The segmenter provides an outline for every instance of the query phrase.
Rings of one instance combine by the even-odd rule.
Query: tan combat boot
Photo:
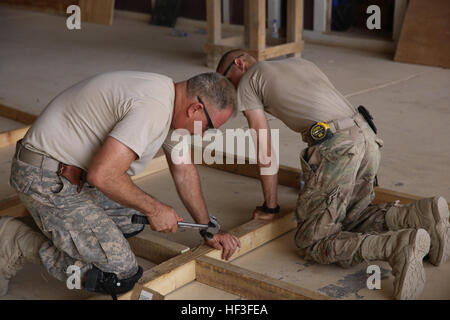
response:
[[[445,262],[450,254],[450,232],[449,213],[447,201],[442,197],[433,197],[419,200],[409,204],[403,205],[396,205],[388,210],[386,214],[386,224],[390,230],[397,230],[411,228],[417,229],[422,228],[426,230],[429,234],[431,239],[431,245],[429,255],[429,262],[437,266]]]
[[[429,252],[430,242],[430,237],[424,229],[406,229],[404,230],[390,232],[378,235],[369,235],[363,241],[361,247],[361,256],[367,260],[379,260],[388,261],[392,269],[392,273],[395,277],[394,282],[394,297],[399,300],[414,299],[419,298],[424,287],[425,281],[425,273],[422,261],[424,256]]]
[[[40,263],[39,250],[41,246],[47,239],[41,234],[33,230],[20,221],[11,217],[1,217],[0,220],[0,296],[6,295],[8,290],[9,280],[22,268],[25,263]]]

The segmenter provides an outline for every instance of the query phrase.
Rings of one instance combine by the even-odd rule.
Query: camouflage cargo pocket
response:
[[[295,237],[295,242],[299,248],[305,248],[312,245],[318,241],[341,231],[342,226],[340,222],[341,218],[338,211],[338,201],[340,186],[337,186],[327,195],[316,193],[308,200],[298,203],[297,210],[297,214],[300,216],[298,228]]]
[[[13,158],[11,169],[10,181],[10,185],[18,192],[27,194],[34,180],[34,177],[38,175],[38,169],[30,166],[23,162]]]

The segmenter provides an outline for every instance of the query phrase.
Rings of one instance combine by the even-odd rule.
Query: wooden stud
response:
[[[4,117],[9,119],[29,125],[33,123],[37,118],[37,116],[20,110],[19,109],[14,107],[8,106],[2,103],[0,103],[0,117]]]
[[[82,21],[91,22],[100,24],[111,25],[113,21],[115,0],[79,0],[79,4],[81,11],[81,17]]]
[[[143,231],[134,237],[128,239],[131,248],[135,255],[146,259],[157,264],[161,263],[180,254],[184,253],[190,250],[190,248],[181,244],[174,242],[164,238],[159,237],[152,233],[151,230],[146,227]]]
[[[205,245],[201,246],[168,260],[149,270],[145,271],[139,283],[146,287],[157,291],[165,295],[190,282],[195,280],[195,260],[202,256],[220,259],[222,252]],[[231,260],[236,258],[280,236],[295,227],[293,223],[293,212],[286,214],[282,214],[279,218],[272,221],[262,221],[252,220],[230,231],[230,232],[238,237],[241,241],[241,248],[233,255]],[[121,299],[131,299],[131,292],[122,296]]]
[[[252,220],[244,224],[233,229],[230,233],[231,233],[239,238],[242,246],[236,251],[230,259],[231,261],[276,238],[296,228],[297,224],[294,217],[294,212],[282,211],[279,217],[269,222],[257,220]],[[222,252],[219,250],[212,250],[204,255],[216,259],[221,259]]]
[[[207,0],[207,45],[214,47],[216,45],[218,45],[221,39],[221,0]],[[221,53],[214,50],[205,51],[207,52],[207,63],[206,63],[209,68],[215,68],[220,58]]]
[[[208,257],[201,257],[196,260],[196,280],[202,283],[239,296],[247,299],[264,300],[331,300],[326,296],[304,288],[274,279],[259,273],[255,272],[230,264]]]
[[[302,0],[287,0],[287,43],[295,43],[300,44],[302,37],[303,21],[303,17]],[[293,53],[291,53],[287,56],[292,57],[300,57],[300,54],[304,47],[300,47]]]
[[[266,44],[266,5],[265,0],[250,0],[249,26],[250,30],[249,37],[249,47],[252,51],[255,58],[259,61],[261,60],[260,52],[265,48]]]
[[[16,144],[18,140],[22,139],[30,127],[28,126],[26,127],[21,128],[14,130],[8,131],[0,133],[0,148],[1,148]]]

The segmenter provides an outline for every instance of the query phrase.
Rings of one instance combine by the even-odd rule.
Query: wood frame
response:
[[[253,56],[259,61],[284,55],[293,56],[300,56],[304,46],[302,39],[303,17],[302,0],[287,0],[287,43],[277,45],[270,47],[266,46],[266,0],[245,0],[244,7],[244,35],[239,37],[222,38],[221,27],[221,0],[207,0],[207,41],[204,50],[207,55],[207,66],[215,69],[218,61],[223,54],[232,49],[241,48]]]
[[[121,296],[120,299],[139,299],[143,290],[154,294],[154,299],[158,299],[195,280],[208,285],[248,299],[330,299],[329,297],[307,289],[294,285],[221,261],[221,252],[203,244],[193,249],[172,241],[155,236],[147,229],[139,235],[128,240],[134,254],[159,264],[145,272],[133,290]],[[296,228],[295,212],[283,210],[277,218],[269,222],[265,221],[252,220],[229,231],[241,240],[241,248],[236,251],[229,261],[231,261]],[[208,167],[248,177],[259,178],[258,165],[250,164],[246,158],[243,164],[201,164]],[[398,201],[406,203],[420,199],[421,197],[376,187],[374,203]],[[300,181],[300,170],[285,166],[279,166],[279,184],[299,189]],[[16,196],[0,202],[0,215],[23,216],[29,214]],[[160,152],[142,174],[132,178],[137,179],[168,168],[164,153]],[[11,138],[6,142],[12,144],[21,138],[19,133],[13,134],[6,132]],[[226,163],[226,158],[234,158],[234,163],[237,163],[238,156],[222,154],[223,163]],[[93,299],[110,298],[105,296],[98,296]],[[25,131],[26,127],[18,130]]]

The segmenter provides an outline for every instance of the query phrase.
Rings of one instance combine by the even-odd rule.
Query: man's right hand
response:
[[[183,221],[183,218],[179,217],[174,209],[171,207],[161,203],[154,209],[152,213],[147,215],[148,220],[152,230],[165,233],[172,232],[176,232],[178,227],[177,223]]]

